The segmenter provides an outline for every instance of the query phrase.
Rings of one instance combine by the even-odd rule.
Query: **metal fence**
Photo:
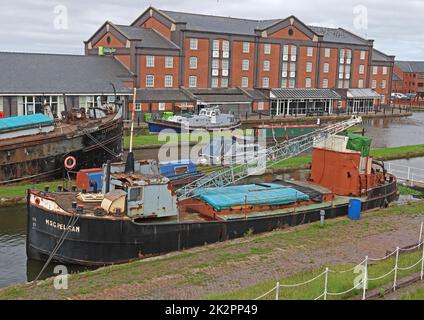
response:
[[[420,168],[411,167],[404,165],[396,164],[388,162],[386,166],[388,172],[392,174],[397,177],[398,181],[409,182],[413,183],[415,182],[420,183],[424,183],[424,169]]]

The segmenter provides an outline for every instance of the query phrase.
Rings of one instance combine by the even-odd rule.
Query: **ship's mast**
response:
[[[136,97],[137,90],[135,87],[133,90],[133,101],[131,117],[131,121],[130,140],[130,146],[126,164],[125,172],[127,173],[134,172],[134,165],[133,144],[134,127],[135,117]]]

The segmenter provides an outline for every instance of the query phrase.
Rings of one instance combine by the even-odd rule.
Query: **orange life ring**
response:
[[[75,168],[77,163],[76,158],[72,156],[68,156],[64,161],[64,165],[67,170],[71,170]]]

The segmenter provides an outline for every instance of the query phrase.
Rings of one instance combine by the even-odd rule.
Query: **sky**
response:
[[[232,0],[68,0],[0,0],[0,51],[83,54],[83,41],[88,39],[106,20],[119,24],[131,24],[145,9],[151,5],[159,9],[257,19],[267,19],[284,18],[293,14],[307,24],[331,27],[343,27],[363,37],[374,40],[374,47],[390,55],[395,55],[398,60],[424,60],[424,33],[422,21],[422,12],[424,12],[424,0],[370,0],[366,1],[344,0],[323,0],[319,1],[305,0],[248,0],[242,1]]]

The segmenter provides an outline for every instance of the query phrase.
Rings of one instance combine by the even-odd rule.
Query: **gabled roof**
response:
[[[376,61],[393,62],[395,57],[387,55],[378,50],[374,49],[373,48],[372,55],[372,61]]]
[[[316,26],[307,26],[312,30],[319,35],[323,36],[323,41],[327,42],[338,43],[354,44],[361,45],[368,45],[368,40],[354,34],[342,28],[332,28]]]
[[[33,94],[88,93],[107,93],[114,92],[110,83],[114,84],[118,92],[123,93],[131,91],[123,85],[123,81],[131,81],[133,76],[122,64],[112,57],[50,54],[18,53],[0,52],[0,93],[9,94]]]
[[[245,35],[255,35],[255,29],[264,29],[279,21],[281,19],[260,20],[256,20],[237,18],[219,16],[200,14],[189,13],[163,10],[158,10],[176,22],[182,23],[186,23],[186,29],[195,31],[199,31],[223,33],[231,33]]]
[[[177,45],[160,34],[153,29],[149,28],[137,27],[122,25],[115,25],[128,39],[128,40],[132,40],[141,41],[141,47],[149,48],[172,49],[180,49]]]
[[[403,72],[418,73],[424,73],[424,61],[396,61],[395,63]]]

